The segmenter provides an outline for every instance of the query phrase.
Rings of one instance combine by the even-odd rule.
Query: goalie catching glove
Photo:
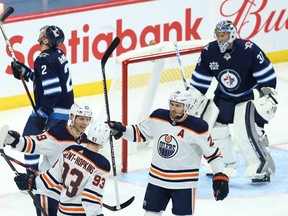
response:
[[[120,122],[115,121],[111,121],[110,120],[109,125],[112,130],[112,134],[116,140],[121,138],[123,134],[123,132],[127,131],[126,130],[126,126],[125,126]]]
[[[213,184],[214,196],[216,201],[225,199],[229,192],[229,178],[228,176],[224,174],[219,172],[214,175],[212,179],[213,180]]]
[[[23,63],[22,63],[18,61],[14,61],[10,63],[12,64],[11,65],[14,77],[17,79],[21,79],[20,78],[21,73],[25,81],[29,82],[29,78],[31,78],[33,74],[32,70]]]
[[[4,141],[4,147],[5,145],[9,145],[14,148],[16,147],[16,146],[19,142],[20,135],[17,131],[9,130]]]
[[[21,190],[30,190],[30,191],[34,189],[36,189],[36,185],[35,181],[36,175],[33,174],[19,173],[19,175],[14,178],[14,180],[16,184],[20,191]]]

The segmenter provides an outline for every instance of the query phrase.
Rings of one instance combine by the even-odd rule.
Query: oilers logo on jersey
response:
[[[177,153],[179,145],[176,139],[173,135],[167,134],[163,134],[159,139],[157,145],[158,154],[162,157],[165,158],[170,158],[174,156]]]

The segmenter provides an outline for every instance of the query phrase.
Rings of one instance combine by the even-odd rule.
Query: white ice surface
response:
[[[211,179],[202,174],[200,178],[195,216],[207,215],[220,216],[288,216],[288,176],[287,166],[288,158],[288,132],[287,128],[288,116],[287,112],[288,102],[288,63],[284,63],[275,65],[278,79],[278,84],[277,88],[278,92],[279,107],[276,116],[266,128],[266,131],[269,137],[272,153],[271,153],[275,160],[277,171],[271,182],[265,185],[252,186],[249,181],[240,174],[234,178],[231,179],[229,196],[223,201],[217,202],[212,198]],[[129,156],[129,173],[125,175],[120,175],[118,182],[120,198],[120,202],[124,202],[132,196],[136,197],[134,202],[128,207],[118,212],[114,212],[104,209],[105,216],[134,216],[143,215],[142,202],[145,191],[145,187],[147,175],[147,170],[150,161],[151,153],[150,148],[144,148],[135,155]],[[14,175],[13,171],[7,165],[3,158],[0,158],[0,216],[31,216],[36,215],[32,201],[28,194],[20,192],[13,181]],[[31,111],[30,107],[23,108],[0,112],[0,126],[7,123],[11,129],[21,132],[26,121]],[[115,201],[113,180],[111,178],[106,188],[104,202],[110,205],[115,205]],[[85,101],[92,105],[95,102],[99,108],[99,101],[103,101],[103,96],[93,96],[89,97],[76,98],[76,101]],[[9,155],[19,160],[23,161],[23,155],[5,147],[5,152]],[[167,216],[172,215],[170,203],[166,211],[163,215]],[[18,171],[24,171],[24,169],[16,165]]]

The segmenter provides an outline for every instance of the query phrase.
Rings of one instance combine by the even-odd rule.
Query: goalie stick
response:
[[[105,106],[107,117],[107,121],[109,125],[110,119],[111,121],[110,116],[109,102],[108,97],[106,80],[105,67],[107,61],[110,56],[116,48],[119,45],[120,41],[119,37],[115,37],[114,39],[104,54],[101,60],[101,67],[103,78],[103,85],[105,102]],[[111,131],[109,139],[110,145],[111,156],[112,166],[113,171],[114,183],[116,199],[116,206],[110,206],[106,205],[105,207],[111,210],[111,211],[115,211],[120,210],[128,206],[133,202],[135,197],[134,196],[122,204],[121,205],[119,199],[119,195],[118,184],[116,179],[117,173],[116,168],[115,155],[113,142],[112,131]]]
[[[9,129],[9,126],[4,124],[0,130],[0,151],[1,155],[5,160],[11,169],[14,171],[15,175],[19,176],[19,173],[9,159],[5,153],[3,148],[4,144],[4,141],[7,133]],[[31,190],[27,190],[28,193],[33,200],[34,203],[36,207],[37,208],[41,211],[44,216],[48,216],[48,215],[42,207],[34,195]]]
[[[34,169],[31,167],[14,158],[9,156],[6,154],[5,154],[8,159],[13,162],[27,169],[28,169],[37,175],[38,174],[38,170]],[[109,210],[113,211],[117,211],[117,210],[116,206],[111,206],[104,203],[103,202],[103,206]],[[128,201],[122,204],[120,204],[121,209],[122,209],[126,207],[132,203],[134,199],[130,199],[128,203]]]
[[[201,94],[197,89],[192,86],[190,87],[188,86],[187,81],[185,77],[184,69],[182,63],[180,54],[178,46],[177,41],[175,41],[174,44],[176,55],[178,62],[179,67],[181,72],[183,83],[186,90],[193,89],[191,90],[196,92],[200,94]],[[204,113],[205,113],[210,102],[210,98],[209,100],[206,96],[204,97],[202,97],[202,99],[200,103],[199,103],[195,113],[192,114],[194,115],[203,118]]]
[[[2,34],[6,43],[6,45],[8,49],[10,52],[12,58],[15,63],[17,60],[15,56],[14,51],[8,39],[4,29],[4,22],[8,17],[9,16],[14,12],[14,8],[12,7],[8,7],[0,16],[0,26]],[[36,115],[38,115],[35,104],[34,103],[30,93],[26,84],[24,78],[22,74],[20,74],[20,78],[24,87],[25,90],[30,102],[34,112],[35,112]]]
[[[178,62],[179,67],[181,72],[183,83],[186,90],[190,89],[189,88],[187,84],[187,81],[186,80],[184,71],[180,56],[180,52],[179,51],[177,42],[175,41],[174,43],[176,55]]]

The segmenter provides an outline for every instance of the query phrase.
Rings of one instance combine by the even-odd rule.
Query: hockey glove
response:
[[[111,121],[110,120],[109,125],[112,130],[112,134],[116,140],[120,139],[122,136],[124,131],[125,133],[126,129],[126,126],[125,126],[120,122],[115,121]]]
[[[14,178],[14,180],[16,184],[20,191],[21,190],[30,190],[30,191],[34,189],[36,189],[36,185],[35,181],[36,175],[33,174],[19,173],[19,175]]]
[[[19,142],[20,135],[17,131],[9,130],[6,136],[4,143],[4,145],[9,145],[13,148],[17,147],[16,146]]]
[[[37,111],[36,122],[37,128],[38,126],[39,131],[43,131],[48,120],[48,116],[49,117],[44,110],[46,110],[42,107],[40,107]]]
[[[212,179],[213,180],[213,184],[214,196],[216,201],[221,200],[222,200],[228,195],[229,191],[229,178],[228,176],[224,174],[219,172],[214,175]]]
[[[25,81],[29,82],[29,78],[32,76],[32,72],[33,73],[31,69],[24,64],[18,61],[12,61],[11,64],[12,69],[14,77],[17,79],[20,79],[20,74],[22,74]]]

